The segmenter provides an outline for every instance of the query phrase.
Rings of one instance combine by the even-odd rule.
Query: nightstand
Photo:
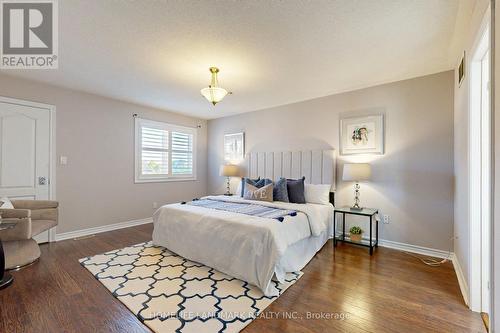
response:
[[[370,251],[371,256],[374,248],[378,247],[378,219],[374,218],[378,213],[378,209],[371,208],[353,209],[350,207],[347,206],[339,208],[335,208],[334,213],[334,246],[336,246],[338,241],[362,246],[369,247]],[[369,217],[370,222],[369,235],[369,240],[362,240],[359,242],[351,241],[346,239],[345,226],[345,215],[356,215]],[[337,230],[337,213],[342,214],[342,233],[338,238],[336,232]],[[373,220],[375,220],[375,241],[373,241]]]

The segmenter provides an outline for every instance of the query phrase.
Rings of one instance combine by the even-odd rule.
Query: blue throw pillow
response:
[[[245,189],[245,184],[247,184],[247,183],[257,187],[257,182],[261,180],[260,177],[256,178],[257,179],[252,179],[248,178],[244,177],[246,178],[242,178],[241,183],[241,197],[244,197]]]
[[[276,201],[289,202],[287,184],[287,180],[284,178],[280,178],[275,182],[273,190],[273,200]]]
[[[257,187],[258,188],[260,188],[273,183],[271,179],[267,179],[268,178],[264,179],[261,179],[254,184],[251,184]]]
[[[304,183],[305,177],[301,177],[303,178],[295,180],[293,179],[287,179],[287,184],[288,196],[289,202],[302,204],[306,203],[305,198],[304,191],[305,191],[304,187]]]

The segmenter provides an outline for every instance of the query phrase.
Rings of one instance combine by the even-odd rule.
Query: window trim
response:
[[[134,143],[134,183],[154,183],[178,181],[196,181],[197,179],[197,132],[196,128],[189,127],[172,124],[165,122],[135,117]],[[141,165],[142,146],[141,141],[141,129],[143,125],[149,125],[153,127],[164,129],[169,131],[169,154],[168,175],[145,175],[141,174],[142,170]],[[192,149],[193,167],[193,171],[192,175],[172,175],[171,170],[171,132],[176,131],[192,134],[193,136]]]

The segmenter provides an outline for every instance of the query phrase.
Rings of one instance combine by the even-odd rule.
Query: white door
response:
[[[5,196],[11,199],[31,199],[48,200],[50,196],[49,178],[50,164],[50,125],[51,110],[47,108],[25,105],[14,100],[0,99],[0,198]],[[49,233],[45,232],[36,238],[38,242],[49,242]]]

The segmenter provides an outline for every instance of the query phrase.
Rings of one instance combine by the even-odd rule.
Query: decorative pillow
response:
[[[237,191],[237,192],[240,197],[244,197],[245,185],[247,182],[253,185],[254,185],[260,180],[260,177],[256,179],[244,178],[246,177],[242,178],[241,177],[241,181],[238,186]]]
[[[329,196],[331,185],[329,184],[305,184],[304,193],[306,203],[313,203],[325,205],[329,205]]]
[[[260,188],[266,185],[271,184],[274,182],[270,179],[264,178],[266,179],[261,179],[254,184],[256,187]]]
[[[274,201],[276,201],[289,202],[287,184],[287,180],[284,178],[279,178],[274,184],[273,193],[273,197]]]
[[[258,178],[254,179],[248,178],[244,178],[245,182],[245,183],[250,184],[255,186],[261,179],[259,176]]]
[[[264,186],[260,188],[257,188],[257,187],[247,183],[245,187],[244,199],[253,200],[263,201],[267,201],[272,202],[273,200],[273,184],[269,184]]]
[[[0,197],[0,209],[14,209],[14,207],[11,201],[6,197],[2,197],[1,199]]]
[[[287,179],[287,187],[289,202],[294,203],[298,203],[302,204],[306,203],[304,193],[304,183],[305,177],[301,177],[303,178],[295,180],[293,179]]]

